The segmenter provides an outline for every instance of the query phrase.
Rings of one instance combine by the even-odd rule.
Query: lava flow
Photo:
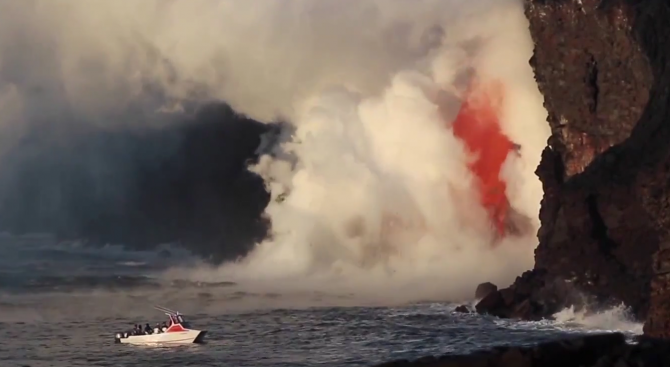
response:
[[[469,152],[474,156],[474,160],[469,165],[469,169],[478,179],[478,188],[482,206],[487,209],[490,219],[501,237],[506,234],[508,216],[510,208],[509,201],[506,195],[506,183],[500,179],[500,171],[509,153],[515,149],[516,145],[501,131],[499,117],[500,110],[504,99],[504,90],[501,82],[484,84],[474,81],[466,92],[464,100],[452,126],[454,135],[464,142]]]

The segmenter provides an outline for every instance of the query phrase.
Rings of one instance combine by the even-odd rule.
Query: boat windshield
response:
[[[184,319],[182,315],[177,315],[176,318],[178,323],[180,323],[183,327],[187,328],[191,328],[189,326],[189,323]]]
[[[189,323],[184,319],[182,315],[169,315],[170,323],[170,325],[175,324],[180,324],[184,327],[186,328],[190,328],[189,325]]]

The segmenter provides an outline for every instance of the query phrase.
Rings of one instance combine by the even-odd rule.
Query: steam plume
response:
[[[418,29],[430,25],[437,39],[426,53],[416,54],[393,73],[380,93],[358,87],[358,73],[340,76],[340,81],[306,99],[297,99],[291,135],[286,130],[253,170],[265,178],[273,197],[266,211],[272,220],[273,235],[242,261],[222,267],[217,274],[234,280],[259,281],[282,279],[284,287],[313,287],[361,291],[402,298],[467,295],[480,280],[510,281],[523,269],[531,268],[541,190],[534,171],[549,133],[544,109],[528,63],[532,47],[519,1],[486,2],[480,1],[472,3],[442,2],[443,18],[431,19],[425,13],[406,20]],[[385,55],[379,55],[380,65],[387,65]],[[364,62],[359,70],[371,71]],[[413,3],[418,9],[429,4]],[[385,2],[397,6],[403,2]]]
[[[534,172],[550,131],[528,61],[533,50],[520,0],[280,0],[274,1],[160,0],[93,2],[70,0],[26,1],[0,3],[0,106],[11,106],[12,112],[1,111],[4,129],[26,119],[33,106],[53,106],[85,121],[108,127],[130,124],[127,119],[112,118],[118,109],[132,109],[147,117],[136,123],[160,127],[167,122],[155,111],[175,111],[183,101],[225,100],[236,110],[263,122],[282,117],[291,123],[274,138],[278,143],[262,146],[265,155],[253,170],[264,177],[273,197],[266,211],[272,220],[273,234],[242,261],[197,275],[266,284],[271,279],[298,286],[329,286],[349,290],[378,290],[411,298],[437,295],[458,296],[483,280],[507,281],[532,264],[541,188]],[[508,154],[495,165],[490,181],[472,168],[482,151],[458,133],[458,115],[474,74],[485,84],[500,83],[504,97],[494,116],[501,136],[520,146],[519,154]],[[506,191],[493,206],[505,212],[503,223],[517,231],[499,231],[500,223],[491,220],[491,206],[482,205],[481,185],[489,182]],[[34,80],[46,87],[39,93],[24,87]]]

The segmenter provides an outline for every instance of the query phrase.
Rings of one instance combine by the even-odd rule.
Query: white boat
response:
[[[207,331],[191,329],[189,324],[179,312],[170,310],[160,306],[153,307],[163,312],[168,316],[169,320],[167,329],[163,331],[156,329],[151,333],[147,334],[146,333],[138,335],[131,332],[120,332],[115,334],[115,342],[118,343],[138,345],[157,344],[183,344],[202,343]]]

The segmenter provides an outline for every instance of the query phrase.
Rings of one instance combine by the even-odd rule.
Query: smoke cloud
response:
[[[542,189],[534,172],[549,134],[545,111],[528,62],[533,51],[521,0],[243,0],[153,0],[113,2],[84,2],[72,0],[27,0],[0,4],[0,122],[3,137],[20,135],[23,121],[40,121],[42,115],[71,115],[73,121],[105,128],[147,126],[158,129],[170,123],[169,115],[191,101],[222,100],[249,117],[268,123],[279,118],[290,122],[276,135],[266,136],[258,151],[264,154],[252,170],[263,177],[272,195],[266,213],[272,221],[272,235],[257,245],[247,257],[215,269],[174,270],[175,274],[235,281],[257,287],[336,290],[403,299],[469,296],[477,282],[488,280],[505,283],[532,264]],[[471,150],[462,136],[454,133],[454,124],[475,80],[499,84],[504,95],[494,112],[501,133],[521,149],[506,156],[499,170],[509,211],[504,222],[516,230],[499,234],[487,206],[482,204],[482,179],[471,167],[483,152]],[[133,111],[133,119],[119,118],[119,111]]]
[[[272,2],[204,0],[154,0],[104,4],[82,3],[75,0],[30,0],[1,4],[2,20],[3,82],[24,85],[40,85],[41,94],[51,92],[49,98],[55,106],[62,106],[63,99],[70,108],[92,120],[128,105],[141,105],[146,109],[172,106],[149,100],[148,85],[170,99],[212,98],[226,101],[236,110],[248,114],[251,118],[268,121],[279,115],[293,117],[296,103],[312,95],[328,84],[343,84],[370,94],[382,87],[394,71],[411,65],[439,42],[439,23],[453,11],[457,2],[426,0],[411,4],[407,1],[355,0],[334,1],[282,0]],[[426,24],[413,23],[421,18]]]

